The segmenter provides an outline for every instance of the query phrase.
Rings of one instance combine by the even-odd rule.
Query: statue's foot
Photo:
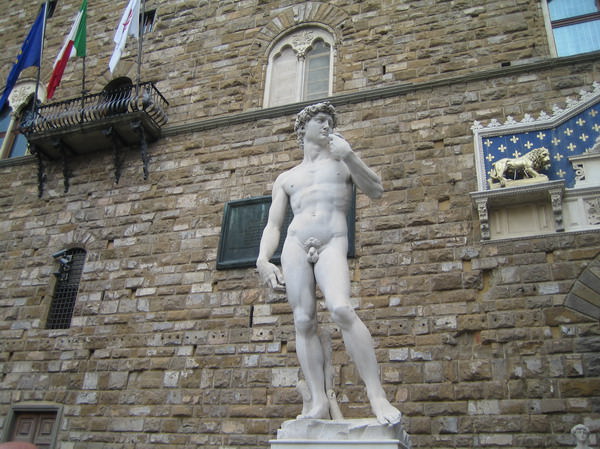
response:
[[[321,404],[312,407],[307,413],[303,413],[297,416],[297,419],[330,419],[329,408],[329,403]]]
[[[371,401],[372,410],[376,416],[378,422],[385,425],[390,424],[395,424],[401,421],[401,412],[395,407],[385,398],[376,398]]]

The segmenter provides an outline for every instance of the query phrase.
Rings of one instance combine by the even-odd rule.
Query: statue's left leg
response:
[[[322,251],[318,261],[315,265],[315,278],[325,298],[326,305],[336,323],[340,327],[346,347],[366,387],[372,409],[380,423],[394,423],[400,420],[401,414],[387,399],[380,381],[379,372],[372,339],[368,329],[352,308],[350,301],[350,283],[349,272],[346,257],[346,237],[332,239]]]

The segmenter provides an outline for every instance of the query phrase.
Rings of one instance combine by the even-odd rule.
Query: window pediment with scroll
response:
[[[472,129],[474,133],[478,184],[478,191],[471,194],[479,213],[482,240],[540,235],[557,232],[600,229],[600,219],[597,212],[600,200],[600,84],[595,82],[591,91],[581,91],[579,99],[567,99],[565,108],[555,106],[551,114],[542,111],[537,119],[527,114],[519,123],[509,116],[505,123],[493,120],[485,126],[476,121]]]

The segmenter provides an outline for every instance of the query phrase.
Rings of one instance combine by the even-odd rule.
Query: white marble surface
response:
[[[379,424],[376,419],[355,419],[333,420],[307,419],[298,419],[284,422],[278,431],[277,440],[271,440],[271,449],[336,449],[340,448],[365,449],[375,448],[380,449],[407,449],[411,447],[408,435],[403,429],[401,423],[386,425]]]

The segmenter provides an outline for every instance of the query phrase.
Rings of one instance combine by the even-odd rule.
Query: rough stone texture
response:
[[[155,81],[170,105],[168,126],[175,127],[214,117],[249,111],[261,107],[267,47],[274,37],[297,22],[318,20],[336,29],[335,93],[347,93],[412,82],[415,88],[394,96],[338,106],[340,129],[364,160],[382,176],[386,193],[380,201],[357,196],[356,258],[351,259],[352,289],[360,314],[375,338],[384,386],[401,410],[414,446],[443,448],[572,447],[568,431],[582,421],[595,433],[600,432],[600,333],[597,320],[565,308],[564,301],[575,281],[600,252],[600,234],[592,232],[480,244],[477,215],[468,194],[476,188],[471,122],[546,111],[600,79],[598,59],[575,60],[571,65],[527,67],[527,63],[550,58],[539,2],[497,0],[474,6],[469,2],[335,1],[331,2],[147,0],[148,8],[158,7],[156,29],[147,37],[142,79]],[[12,404],[47,401],[65,405],[58,440],[61,449],[214,448],[266,448],[282,422],[299,414],[302,401],[293,386],[300,375],[294,351],[292,316],[284,297],[260,287],[255,269],[214,270],[225,202],[268,194],[277,175],[301,160],[293,134],[293,115],[282,116],[187,133],[172,133],[151,146],[150,177],[144,182],[138,152],[127,153],[122,179],[114,184],[111,151],[73,160],[70,192],[63,193],[61,164],[48,164],[46,193],[38,200],[35,160],[26,159],[19,165],[0,163],[0,426]],[[84,247],[88,253],[72,326],[66,330],[45,330],[45,321],[54,286],[54,252],[74,245]],[[89,3],[88,85],[95,92],[107,83],[113,31],[125,2],[99,0]],[[324,312],[321,320],[333,330],[336,391],[345,417],[356,418],[370,414],[357,373],[343,351],[340,336]],[[4,79],[37,7],[34,1],[18,9],[3,1],[0,33],[6,49],[0,56],[0,79]],[[79,5],[79,0],[61,0],[49,27],[42,79],[48,80],[51,63]],[[71,60],[56,101],[80,91],[80,60]],[[131,40],[117,75],[136,76]],[[498,71],[501,63],[521,61],[521,71]]]

